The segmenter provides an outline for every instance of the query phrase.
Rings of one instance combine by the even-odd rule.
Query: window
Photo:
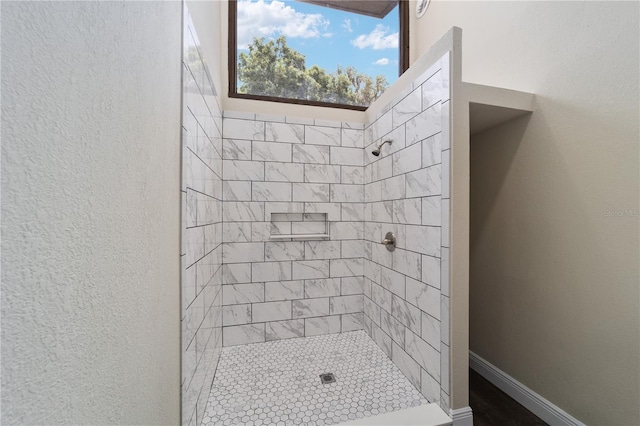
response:
[[[408,67],[408,5],[406,1],[364,0],[229,0],[229,97],[364,110]]]

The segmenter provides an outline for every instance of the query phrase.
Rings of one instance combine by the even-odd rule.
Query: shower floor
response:
[[[252,426],[301,424],[308,425],[329,425],[417,406],[429,403],[364,331],[292,339],[223,348],[202,425],[210,426],[243,424]],[[324,373],[334,373],[335,383],[322,384],[320,375]]]

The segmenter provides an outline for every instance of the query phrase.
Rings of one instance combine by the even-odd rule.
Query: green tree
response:
[[[245,93],[290,98],[306,99],[307,93],[317,91],[316,82],[306,73],[305,56],[293,49],[288,47],[284,35],[277,39],[266,42],[264,38],[256,38],[248,47],[249,53],[240,53],[238,65],[238,78],[242,83],[238,90],[241,93]]]
[[[335,73],[330,73],[316,65],[307,68],[305,56],[287,45],[286,37],[281,36],[274,40],[266,41],[265,38],[255,38],[248,48],[248,53],[242,52],[239,56],[237,72],[240,84],[237,92],[242,93],[336,103],[367,106],[381,95],[388,86],[386,78],[379,74],[374,80],[371,76],[358,72],[356,68],[338,66]]]
[[[316,84],[315,88],[315,92],[309,93],[310,99],[314,100],[327,99],[333,91],[333,76],[329,74],[323,69],[316,65],[314,65],[307,70],[307,75],[314,80]]]

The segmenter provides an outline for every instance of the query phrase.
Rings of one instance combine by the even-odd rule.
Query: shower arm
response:
[[[387,143],[390,144],[392,143],[392,140],[389,139],[384,141],[376,148],[381,149],[383,145]]]

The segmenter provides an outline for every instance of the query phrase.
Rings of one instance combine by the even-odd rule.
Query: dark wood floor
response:
[[[542,426],[547,424],[491,383],[474,371],[469,369],[470,406],[473,411],[474,426]]]

